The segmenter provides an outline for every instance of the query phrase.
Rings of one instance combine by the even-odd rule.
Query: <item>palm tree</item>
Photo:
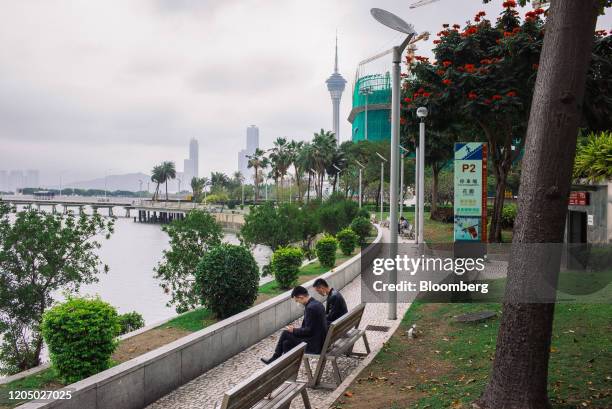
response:
[[[271,175],[275,181],[278,201],[280,199],[279,194],[280,191],[279,186],[279,178],[282,186],[284,178],[291,164],[291,158],[289,154],[287,139],[285,138],[277,138],[274,142],[274,146],[271,150],[269,157],[272,168]]]
[[[332,160],[334,151],[338,147],[334,133],[329,131],[324,131],[322,128],[319,133],[315,133],[312,143],[314,150],[314,168],[317,172],[318,186],[318,198],[321,199],[323,194],[323,184],[326,171]]]
[[[164,161],[160,166],[162,170],[162,182],[160,183],[165,183],[166,197],[166,201],[168,201],[168,181],[176,178],[176,172],[175,163],[170,161]]]
[[[301,201],[302,200],[301,185],[301,180],[304,169],[299,165],[298,160],[299,155],[304,145],[304,142],[292,140],[287,147],[287,153],[289,158],[290,164],[293,164],[294,168],[294,174],[296,182],[298,193],[298,200]]]
[[[330,178],[334,177],[333,178],[332,187],[333,185],[333,192],[335,193],[340,172],[346,169],[347,165],[347,161],[344,152],[336,145],[331,153],[330,160],[327,167],[326,166],[326,171]]]
[[[191,186],[193,193],[193,198],[194,202],[199,202],[200,198],[207,183],[207,178],[203,178],[193,177],[191,181]]]
[[[228,187],[230,181],[229,177],[225,174],[221,172],[211,172],[211,176],[210,181],[212,188],[213,189],[217,190],[222,189]]]
[[[297,156],[296,163],[297,161],[297,166],[308,174],[307,190],[306,191],[307,197],[307,201],[309,201],[310,197],[311,184],[313,175],[311,170],[314,166],[315,161],[314,154],[315,149],[311,143],[304,143]]]
[[[152,170],[151,179],[152,182],[156,183],[156,187],[155,192],[153,196],[154,201],[158,199],[159,191],[159,187],[162,182],[163,184],[163,170],[161,166],[160,165],[156,165]]]
[[[261,176],[259,170],[264,168],[268,166],[268,158],[265,157],[265,152],[258,147],[252,155],[247,155],[248,161],[248,168],[254,168],[255,197],[255,201],[259,201],[259,185]]]

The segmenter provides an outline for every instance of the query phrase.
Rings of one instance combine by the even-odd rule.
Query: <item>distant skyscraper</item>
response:
[[[333,112],[333,131],[335,134],[337,142],[340,142],[340,124],[339,115],[341,98],[347,82],[338,71],[338,51],[337,36],[336,36],[335,59],[334,72],[326,81],[327,86],[332,100]]]
[[[17,193],[18,190],[24,187],[24,176],[22,171],[20,170],[13,170],[9,172],[8,181],[8,190]]]
[[[189,147],[189,159],[184,159],[183,168],[182,181],[183,183],[181,187],[187,189],[190,185],[193,177],[199,177],[199,142],[194,138],[190,140]]]
[[[39,186],[39,171],[37,170],[26,170],[25,180],[25,184],[24,187],[34,188],[38,188]]]
[[[249,180],[248,158],[247,156],[254,154],[259,147],[259,130],[257,126],[252,125],[247,128],[246,143],[246,149],[240,150],[238,154],[238,169],[247,180]]]
[[[195,177],[199,177],[199,142],[194,138],[190,140],[189,151],[189,159],[191,162],[192,175]]]

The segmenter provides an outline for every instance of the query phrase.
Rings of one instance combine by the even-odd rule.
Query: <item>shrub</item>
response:
[[[127,313],[118,316],[118,321],[120,326],[120,330],[119,335],[125,334],[134,331],[143,327],[145,323],[142,315],[135,311]]]
[[[117,313],[114,307],[98,298],[93,299],[81,298],[72,298],[66,302],[53,307],[44,314],[41,328],[44,339],[48,347],[52,364],[66,383],[73,383],[104,370],[110,367],[110,358],[117,345],[116,335],[120,330]]]
[[[325,235],[324,237],[319,240],[316,244],[316,253],[318,258],[321,265],[328,268],[333,268],[335,265],[336,255],[336,251],[338,246],[338,242],[334,237],[329,235]]]
[[[503,228],[512,228],[514,225],[515,219],[517,215],[517,208],[516,204],[505,204],[502,210],[502,214],[501,223]]]
[[[590,252],[589,261],[589,266],[592,271],[596,271],[600,272],[610,268],[612,265],[612,249],[608,246],[601,247],[593,247]]]
[[[369,211],[364,208],[360,208],[362,209],[359,209],[355,217],[363,217],[369,220],[371,217],[371,215]]]
[[[356,233],[359,238],[359,244],[364,245],[368,236],[369,237],[372,226],[370,222],[369,218],[357,217],[352,222],[350,226],[351,230]]]
[[[353,230],[349,228],[345,228],[338,233],[336,237],[339,243],[339,246],[344,255],[348,256],[352,254],[359,241],[359,237]]]
[[[195,285],[197,293],[200,294],[202,304],[208,308],[219,318],[225,318],[240,312],[250,307],[257,297],[259,281],[259,268],[252,254],[246,247],[223,243],[210,249],[201,259],[196,270],[196,281]]]
[[[318,211],[318,216],[320,224],[324,231],[334,235],[343,228],[348,227],[351,222],[357,215],[359,211],[358,204],[350,200],[347,200],[337,194],[330,197],[326,202],[322,203]]]
[[[274,252],[272,258],[272,266],[275,278],[280,288],[284,289],[288,289],[295,285],[299,274],[299,270],[304,256],[302,250],[292,247],[281,247]]]

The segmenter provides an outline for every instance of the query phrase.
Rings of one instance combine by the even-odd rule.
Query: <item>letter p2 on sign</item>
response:
[[[478,142],[455,143],[454,178],[454,241],[479,241],[486,242],[487,231],[486,233],[487,193],[486,187],[487,167],[487,144]]]

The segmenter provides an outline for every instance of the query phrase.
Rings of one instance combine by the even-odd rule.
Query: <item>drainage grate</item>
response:
[[[389,331],[390,327],[386,326],[368,325],[367,325],[365,329],[367,331],[387,332]]]

